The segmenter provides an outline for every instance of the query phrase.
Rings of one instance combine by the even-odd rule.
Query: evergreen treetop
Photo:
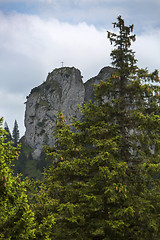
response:
[[[6,132],[6,137],[5,141],[7,142],[12,140],[12,138],[8,125],[6,121],[5,121],[4,125],[4,129]]]
[[[147,69],[139,69],[136,64],[134,53],[130,48],[131,42],[135,40],[135,35],[131,35],[134,26],[125,26],[123,19],[119,16],[117,22],[112,24],[118,29],[118,33],[112,33],[108,32],[108,36],[115,49],[112,51],[111,56],[115,70],[111,78],[95,87],[95,93],[96,101],[87,103],[82,107],[83,121],[74,121],[71,126],[65,124],[64,115],[60,112],[57,117],[55,144],[54,148],[46,147],[46,155],[53,160],[49,169],[45,171],[41,192],[38,196],[37,204],[34,207],[36,215],[37,225],[37,236],[41,239],[58,239],[109,240],[142,240],[159,239],[160,235],[159,228],[160,220],[159,216],[160,210],[160,191],[159,187],[160,159],[160,147],[159,149],[160,138],[159,79],[157,70],[150,74],[148,73]]]
[[[19,141],[19,136],[20,138],[19,134],[19,130],[17,120],[15,120],[14,124],[13,133],[12,131],[12,136],[14,144],[14,146],[18,146],[17,145]]]

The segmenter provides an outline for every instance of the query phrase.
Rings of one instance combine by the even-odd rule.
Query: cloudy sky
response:
[[[62,60],[65,66],[74,66],[80,70],[85,81],[98,74],[101,68],[105,66],[111,65],[110,55],[111,47],[107,38],[106,30],[113,31],[112,22],[116,21],[117,17],[120,15],[124,18],[127,24],[134,24],[134,31],[137,36],[137,40],[132,47],[136,52],[139,67],[147,67],[151,71],[155,69],[160,69],[160,0],[63,0],[0,0],[0,116],[4,117],[8,124],[12,133],[15,118],[18,122],[21,137],[25,132],[24,121],[24,116],[26,96],[30,93],[31,89],[39,85],[46,80],[47,74],[57,67],[61,67]]]

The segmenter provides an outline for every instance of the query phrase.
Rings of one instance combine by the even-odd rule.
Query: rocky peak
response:
[[[34,149],[33,156],[35,159],[39,157],[42,149],[43,145],[47,144],[50,146],[54,143],[53,137],[53,133],[55,125],[56,115],[60,109],[62,111],[67,121],[69,121],[69,116],[73,116],[80,117],[80,111],[77,105],[79,104],[82,105],[84,101],[85,89],[82,80],[81,74],[79,70],[73,67],[72,68],[64,67],[65,68],[56,69],[49,73],[45,82],[39,86],[33,89],[28,97],[26,104],[25,119],[25,128],[26,126],[25,139],[26,143],[32,148]]]
[[[27,98],[25,116],[25,125],[26,129],[25,136],[25,142],[34,150],[33,155],[33,159],[38,159],[41,153],[42,146],[47,145],[51,146],[54,144],[53,133],[55,125],[56,115],[60,109],[63,113],[68,123],[69,121],[69,117],[72,116],[80,119],[81,113],[79,109],[78,104],[82,106],[85,101],[92,100],[94,96],[92,84],[98,84],[101,80],[106,81],[111,75],[113,71],[113,68],[107,67],[103,68],[96,77],[92,78],[83,84],[82,79],[81,72],[77,69],[73,67],[65,67],[56,69],[49,73],[45,82],[31,90],[31,92]]]
[[[84,83],[85,89],[85,99],[83,100],[87,101],[92,100],[93,102],[94,96],[94,86],[92,85],[97,85],[101,80],[106,81],[107,81],[108,78],[110,78],[114,70],[112,67],[107,66],[107,67],[102,68],[98,74],[98,75],[90,79],[86,82]]]

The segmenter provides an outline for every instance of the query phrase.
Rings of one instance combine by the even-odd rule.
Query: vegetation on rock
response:
[[[147,69],[139,69],[134,53],[131,49],[131,44],[136,38],[133,33],[133,25],[126,26],[120,15],[113,25],[119,30],[114,33],[108,32],[108,37],[114,48],[111,53],[112,63],[115,70],[110,78],[106,81],[101,81],[95,88],[95,101],[86,103],[81,109],[83,116],[82,121],[73,118],[72,124],[67,124],[62,112],[58,111],[55,130],[55,143],[54,147],[44,146],[47,157],[51,162],[49,167],[44,172],[44,178],[40,181],[33,181],[26,179],[25,184],[16,181],[18,177],[13,177],[10,168],[11,160],[17,157],[18,148],[13,147],[8,143],[4,143],[3,130],[0,144],[1,152],[1,189],[2,193],[1,204],[2,209],[0,230],[4,229],[0,235],[6,239],[34,239],[61,240],[65,239],[74,240],[147,240],[160,238],[160,176],[160,150],[159,146],[160,140],[160,91],[158,71],[149,74]],[[13,224],[6,224],[13,218]],[[28,201],[26,197],[25,189],[27,189]],[[16,212],[19,217],[14,219]],[[27,207],[29,201],[31,210]],[[19,226],[23,226],[21,232]],[[22,208],[22,199],[24,203]],[[23,224],[21,221],[23,215]]]
[[[158,239],[160,235],[159,231],[160,195],[159,183],[160,159],[160,151],[159,147],[160,135],[159,96],[159,84],[158,71],[149,74],[147,70],[139,69],[136,63],[137,61],[134,56],[134,52],[130,48],[131,42],[135,40],[135,35],[131,35],[134,26],[125,26],[124,21],[120,16],[114,26],[120,30],[118,34],[108,32],[108,37],[115,48],[111,54],[113,65],[116,69],[109,80],[101,83],[95,87],[95,93],[96,101],[87,103],[82,109],[83,115],[83,121],[74,121],[71,126],[65,124],[65,120],[61,111],[57,116],[55,139],[55,148],[45,147],[47,158],[52,159],[52,163],[48,170],[44,172],[44,179],[41,189],[41,193],[38,197],[39,204],[35,208],[36,218],[39,228],[37,232],[37,238],[43,239],[46,237],[49,239],[105,239],[109,240],[126,239]],[[44,229],[48,229],[47,233]]]

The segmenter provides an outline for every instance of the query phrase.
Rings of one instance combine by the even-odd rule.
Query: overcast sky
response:
[[[58,67],[61,67],[62,60],[65,66],[74,66],[80,70],[85,81],[98,74],[102,67],[107,66],[111,66],[110,54],[111,48],[106,32],[108,30],[113,31],[112,22],[115,22],[118,16],[121,15],[127,24],[134,24],[134,32],[137,36],[137,40],[132,47],[136,52],[139,67],[147,67],[151,72],[155,69],[160,69],[160,0],[61,0],[0,0],[0,116],[4,117],[8,124],[12,133],[15,118],[18,122],[21,137],[24,133],[24,116],[26,96],[30,93],[31,89],[39,85],[45,80],[49,72]]]

